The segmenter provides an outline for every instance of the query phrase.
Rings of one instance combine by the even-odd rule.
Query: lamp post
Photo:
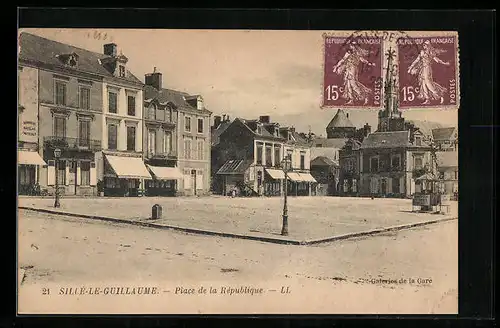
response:
[[[287,200],[288,178],[288,174],[287,174],[291,169],[291,159],[288,155],[281,162],[283,170],[285,175],[284,184],[284,204],[282,218],[283,219],[281,235],[286,236],[288,235],[288,213]]]
[[[54,207],[59,209],[60,205],[59,185],[58,173],[58,169],[59,165],[58,166],[59,159],[61,155],[61,149],[57,148],[54,150],[55,164],[55,198]]]

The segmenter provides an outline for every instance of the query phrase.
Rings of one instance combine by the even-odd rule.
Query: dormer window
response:
[[[72,67],[76,67],[78,63],[78,58],[79,56],[75,53],[71,53],[69,54],[65,54],[57,55],[56,57],[65,65]]]
[[[279,128],[275,128],[274,131],[276,133],[274,133],[276,137],[279,137]]]
[[[78,58],[76,54],[71,54],[69,57],[68,61],[68,65],[72,67],[76,66],[78,61]]]
[[[416,136],[415,139],[415,145],[417,146],[421,146],[422,144],[422,137],[420,136]]]
[[[121,65],[119,65],[119,77],[125,77],[125,66]]]

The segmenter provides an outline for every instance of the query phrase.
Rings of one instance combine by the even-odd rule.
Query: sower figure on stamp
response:
[[[434,81],[432,71],[432,61],[443,65],[447,65],[451,64],[440,59],[436,56],[445,52],[445,50],[441,50],[433,47],[428,40],[423,43],[423,48],[417,57],[408,68],[408,73],[414,75],[418,76],[419,91],[418,92],[417,98],[424,100],[423,104],[428,104],[432,100],[440,100],[440,104],[444,102],[443,96],[448,90]]]
[[[368,56],[369,51],[361,48],[355,41],[349,41],[348,49],[341,60],[333,67],[333,72],[339,74],[343,74],[343,78],[344,88],[342,92],[342,97],[347,100],[346,104],[353,104],[354,100],[364,101],[364,105],[368,103],[368,97],[372,91],[358,80],[358,67],[363,64],[370,66],[375,66],[375,64],[370,62],[366,59],[364,57]]]

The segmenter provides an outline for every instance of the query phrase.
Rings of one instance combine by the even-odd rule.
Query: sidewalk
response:
[[[41,211],[123,223],[130,223],[142,226],[174,230],[191,233],[257,240],[265,242],[292,244],[312,244],[373,234],[388,231],[409,228],[456,218],[456,205],[448,215],[411,213],[411,201],[398,199],[382,199],[374,200],[358,198],[310,197],[292,198],[289,203],[289,237],[280,236],[282,220],[282,200],[278,198],[232,198],[218,197],[182,198],[149,198],[77,199],[62,198],[60,209],[53,209],[53,199],[27,198],[19,198],[19,209],[33,209]],[[157,203],[163,206],[163,217],[159,220],[151,220],[151,207]]]

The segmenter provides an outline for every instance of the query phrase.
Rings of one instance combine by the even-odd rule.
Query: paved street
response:
[[[237,239],[190,235],[168,231],[65,217],[19,210],[19,266],[27,271],[21,289],[36,284],[57,283],[80,284],[92,282],[146,281],[157,282],[181,281],[186,284],[204,281],[224,283],[262,283],[270,281],[284,281],[293,286],[303,286],[302,296],[295,294],[293,299],[300,300],[295,311],[314,311],[307,308],[307,298],[323,297],[321,304],[316,303],[314,310],[338,313],[407,313],[452,313],[457,311],[456,290],[458,282],[457,271],[457,220],[449,221],[404,231],[313,246],[296,246],[271,244]],[[369,282],[371,278],[398,279],[403,278],[430,278],[433,282],[399,285]],[[260,301],[246,304],[244,309],[258,311]],[[327,295],[307,295],[307,291],[328,291]],[[280,302],[273,302],[266,305],[266,310],[278,306]]]
[[[167,198],[147,197],[145,198],[92,198],[88,199],[74,198],[62,198],[60,210],[72,213],[86,214],[141,221],[150,221],[151,207],[157,203],[163,206],[163,219],[154,221],[154,223],[230,233],[279,238],[281,232],[283,199],[279,197],[265,198],[192,197],[180,198]],[[453,202],[448,215],[421,214],[411,213],[411,200],[403,199],[380,199],[337,197],[289,197],[289,237],[298,241],[317,239],[380,228],[440,219],[457,216],[457,203]],[[53,209],[53,198],[19,198],[19,206]]]

